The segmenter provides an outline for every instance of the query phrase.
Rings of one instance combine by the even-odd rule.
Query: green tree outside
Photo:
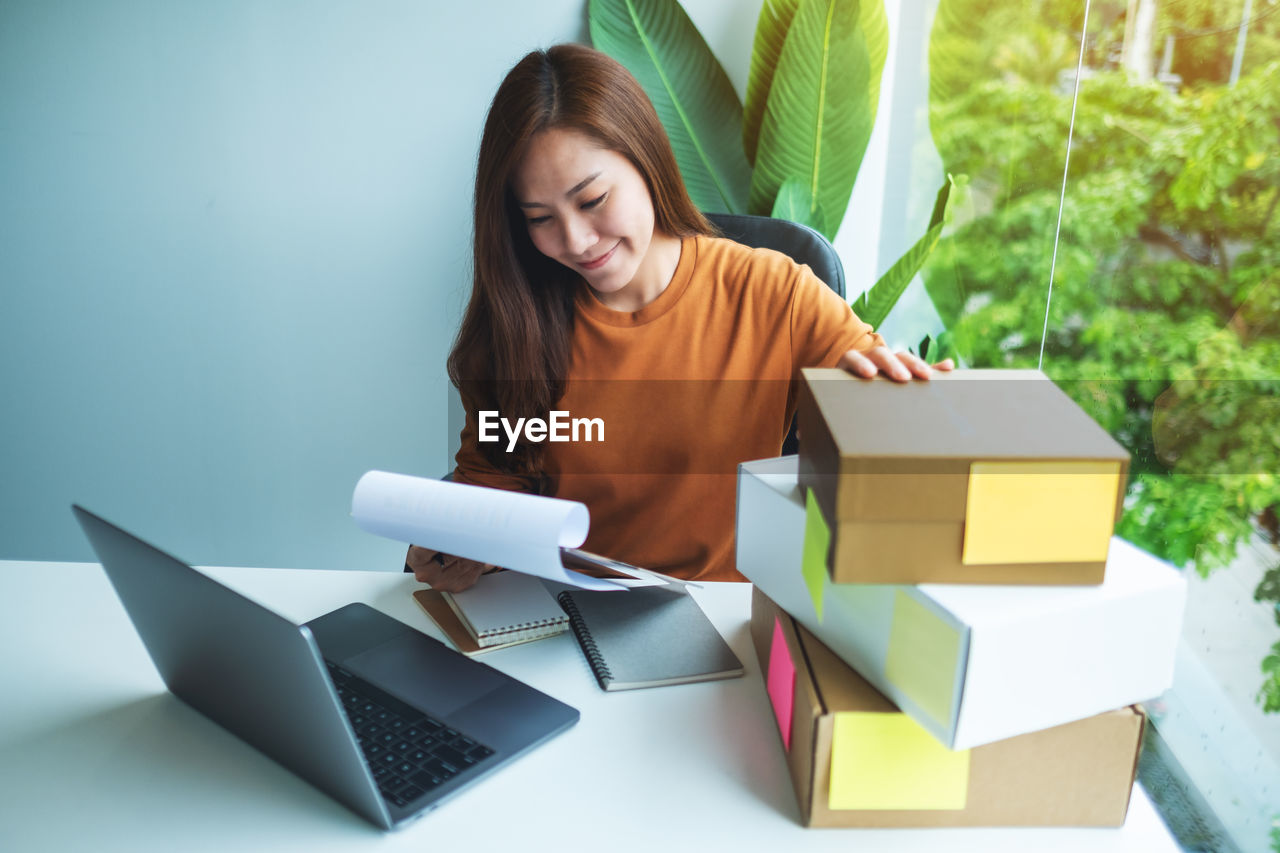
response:
[[[1228,86],[1243,1],[1162,0],[1154,27],[1158,63],[1165,35],[1176,35],[1170,70],[1182,77],[1181,87],[1136,81],[1118,68],[1127,2],[1093,3],[1081,79],[1044,351],[1044,370],[1131,451],[1134,460],[1120,535],[1179,566],[1194,566],[1203,576],[1230,563],[1243,544],[1258,534],[1280,543],[1280,195],[1280,13],[1280,4],[1255,0],[1242,76]],[[1046,324],[1046,283],[1053,255],[1084,3],[1068,0],[1029,3],[942,0],[930,39],[930,124],[946,172],[968,175],[968,193],[925,271],[926,285],[958,351],[970,366],[1036,367]],[[1267,712],[1280,712],[1280,646],[1259,649],[1259,703]],[[1268,572],[1255,597],[1280,605],[1280,564]]]

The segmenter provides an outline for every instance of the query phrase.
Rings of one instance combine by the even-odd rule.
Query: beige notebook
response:
[[[568,629],[568,617],[538,578],[515,572],[498,572],[482,576],[473,588],[457,593],[421,590],[414,592],[414,598],[459,650],[467,654],[476,654],[561,633]]]

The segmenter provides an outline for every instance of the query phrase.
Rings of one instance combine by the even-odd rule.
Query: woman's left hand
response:
[[[842,356],[836,366],[856,376],[863,378],[872,378],[881,373],[894,381],[907,382],[914,378],[929,379],[933,370],[949,371],[954,368],[953,360],[948,358],[931,366],[914,354],[907,352],[893,353],[887,346],[878,346],[865,352],[850,350]]]

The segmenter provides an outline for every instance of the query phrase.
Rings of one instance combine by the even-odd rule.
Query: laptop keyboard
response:
[[[493,755],[493,750],[417,710],[331,662],[326,661],[329,672],[375,779],[384,798],[395,806],[409,805],[455,775],[476,765]]]

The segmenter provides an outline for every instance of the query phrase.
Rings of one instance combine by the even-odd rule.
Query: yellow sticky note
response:
[[[802,562],[802,574],[814,604],[818,620],[822,622],[824,591],[828,576],[827,565],[827,557],[830,540],[830,531],[814,496],[812,490],[806,490],[806,518]]]
[[[960,632],[917,600],[900,590],[896,591],[885,670],[885,677],[900,689],[941,727],[949,727],[960,645]]]
[[[970,759],[969,750],[952,751],[943,746],[925,730],[903,713],[839,712],[834,715],[828,807],[833,810],[958,810],[966,807]]]
[[[975,462],[970,466],[962,559],[964,565],[1049,562],[1092,562],[1105,560],[1115,520],[1116,501],[1120,483],[1119,462],[1060,462]]]

